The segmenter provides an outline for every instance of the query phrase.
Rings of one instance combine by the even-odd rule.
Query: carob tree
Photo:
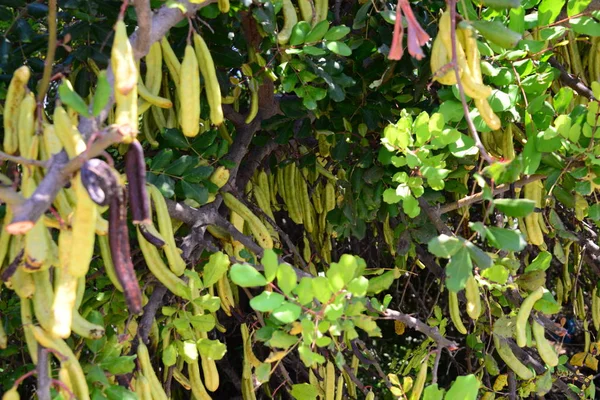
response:
[[[600,261],[598,240],[600,169],[596,139],[600,92],[600,13],[590,0],[481,0],[417,2],[290,0],[242,2],[170,0],[166,2],[86,0],[35,2],[1,1],[0,88],[2,127],[0,197],[3,222],[0,237],[0,389],[5,399],[26,398],[52,399],[323,398],[484,399],[541,396],[548,398],[595,398],[600,304],[597,289]]]

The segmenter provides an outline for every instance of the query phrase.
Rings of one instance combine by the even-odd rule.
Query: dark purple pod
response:
[[[139,224],[150,221],[150,204],[146,189],[146,168],[142,145],[135,139],[130,145],[125,157],[125,170],[128,181],[128,192],[133,224]]]

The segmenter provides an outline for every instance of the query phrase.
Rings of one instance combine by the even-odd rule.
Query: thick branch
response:
[[[248,157],[244,164],[244,168],[238,173],[237,180],[237,190],[242,193],[244,189],[254,173],[258,168],[263,160],[271,154],[278,146],[277,142],[272,141],[263,146],[254,148]]]
[[[185,16],[179,8],[162,6],[152,17],[151,24],[151,29],[147,43],[148,49],[153,43],[158,41],[175,25],[182,20]],[[108,116],[109,111],[112,107],[114,103],[114,97],[111,92],[111,97],[108,103],[100,114],[97,119],[89,118],[90,119],[83,118],[80,120],[79,127],[80,132],[86,137],[96,130]],[[200,4],[193,4],[183,0],[178,2],[183,5],[188,12],[188,14],[192,14],[196,12],[201,8],[217,1],[215,0],[206,0]],[[137,42],[139,33],[136,30],[130,37],[130,41],[134,49],[136,49],[135,56],[137,60],[146,55],[147,51],[145,53],[141,52]],[[107,69],[107,79],[112,89],[114,83],[114,75],[110,63]]]
[[[150,36],[152,29],[152,13],[149,0],[134,0],[134,5],[137,17],[137,22],[138,28],[136,32],[137,33],[134,50],[134,55],[138,60],[148,53],[150,48]]]
[[[524,364],[529,366],[533,368],[538,375],[543,373],[547,370],[542,364],[535,359],[525,350],[519,347],[513,340],[502,339],[500,340],[505,340],[507,345],[509,345],[516,357],[520,359]],[[567,384],[560,379],[556,379],[553,383],[553,387],[557,390],[565,394],[567,398],[574,400],[578,398],[573,391],[569,388]]]
[[[57,0],[48,0],[48,45],[42,79],[39,86],[37,96],[37,103],[42,103],[49,85],[51,77],[55,55],[57,39],[57,23],[56,19],[57,15]]]
[[[424,210],[428,217],[435,227],[440,234],[444,234],[450,236],[454,236],[454,234],[446,224],[441,220],[440,216],[440,212],[429,205],[423,197],[419,197],[419,206]]]
[[[420,332],[426,335],[436,342],[439,347],[447,348],[452,351],[458,349],[458,345],[454,342],[441,335],[437,328],[431,327],[418,319],[406,314],[401,313],[395,310],[387,309],[384,313],[385,318],[399,321],[403,323],[407,326]]]
[[[51,380],[49,373],[48,352],[46,348],[38,344],[37,359],[38,360],[36,368],[37,370],[37,382],[36,395],[39,400],[51,400],[50,392],[50,388]]]
[[[568,86],[575,90],[578,94],[587,98],[591,100],[595,100],[593,93],[590,88],[585,85],[581,80],[576,77],[569,74],[563,65],[554,57],[550,57],[548,60],[549,64],[560,71],[560,80]]]
[[[483,201],[483,192],[479,192],[479,193],[469,196],[463,198],[455,202],[451,203],[441,206],[439,210],[439,214],[444,214],[451,211]],[[545,178],[546,176],[537,174],[539,175],[531,175],[521,179],[514,183],[512,186],[516,188],[520,188],[524,186],[529,183],[537,181]],[[511,189],[511,185],[507,184],[503,184],[496,187],[493,191],[493,195],[504,193]]]
[[[7,232],[14,234],[23,234],[32,228],[35,223],[44,213],[49,208],[60,189],[66,185],[71,178],[71,175],[80,169],[84,162],[101,154],[110,145],[120,142],[121,136],[115,128],[111,126],[98,135],[98,139],[91,144],[86,151],[75,158],[68,161],[68,157],[64,151],[54,156],[51,160],[51,164],[44,178],[36,189],[33,195],[22,204],[15,207],[13,220],[6,228]]]
[[[162,301],[167,291],[166,287],[158,283],[154,288],[154,290],[143,310],[143,315],[139,321],[137,333],[140,340],[146,344],[149,336],[153,321],[158,310],[163,305]],[[137,343],[133,347],[137,348]]]

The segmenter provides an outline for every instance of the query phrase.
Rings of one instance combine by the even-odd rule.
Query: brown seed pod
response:
[[[120,186],[113,197],[112,195],[109,211],[109,244],[113,261],[115,273],[124,290],[125,298],[130,312],[134,314],[139,314],[142,310],[142,299],[141,290],[133,266],[131,259],[126,215],[125,200],[125,192]]]
[[[110,166],[104,161],[97,159],[92,159],[85,162],[81,169],[81,180],[92,201],[101,206],[105,206],[109,205],[111,200],[119,186],[117,177]]]
[[[150,205],[146,189],[146,167],[142,145],[135,139],[130,145],[125,157],[125,170],[128,181],[128,192],[132,217],[134,224],[143,224],[151,221],[150,214]]]
[[[148,242],[157,247],[160,248],[164,247],[167,244],[162,239],[158,237],[149,229],[153,225],[149,224],[141,223],[140,225],[139,223],[139,228],[142,235]]]

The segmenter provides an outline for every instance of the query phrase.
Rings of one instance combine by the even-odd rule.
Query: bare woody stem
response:
[[[457,57],[456,28],[456,0],[447,0],[447,3],[450,10],[451,20],[451,33],[452,55],[452,59],[451,64],[453,65],[457,84],[463,108],[464,115],[470,132],[481,155],[488,164],[492,164],[494,161],[490,155],[487,152],[477,132],[473,122],[469,115],[469,109],[467,104],[463,86],[461,80]]]
[[[37,102],[41,103],[45,96],[51,79],[56,49],[57,39],[57,0],[48,0],[48,46],[42,78],[37,95]]]

